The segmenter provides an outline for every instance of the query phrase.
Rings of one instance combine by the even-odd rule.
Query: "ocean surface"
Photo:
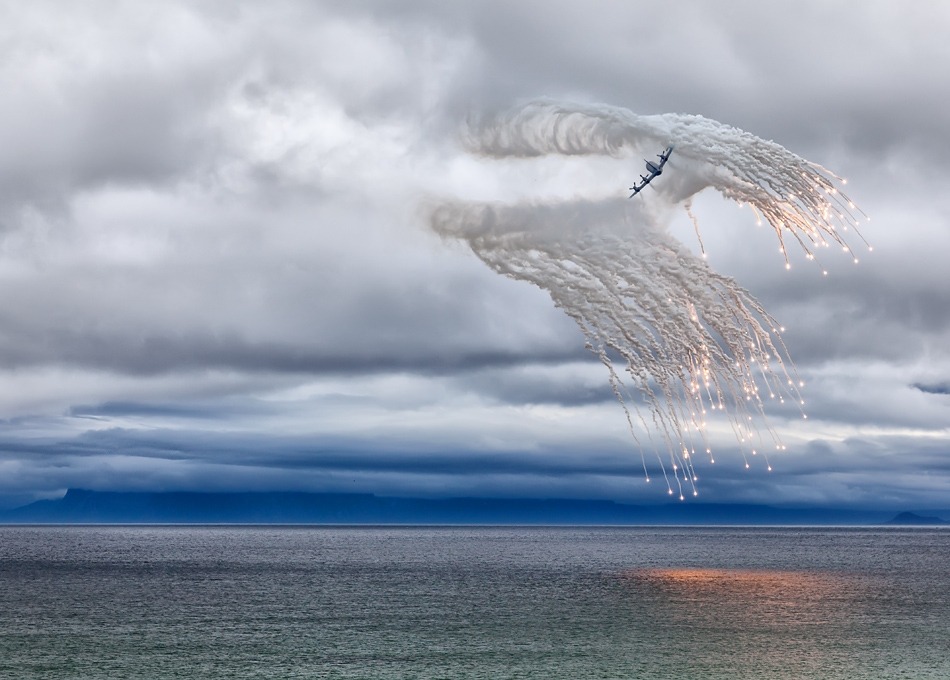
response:
[[[891,528],[557,528],[56,526],[12,527],[0,527],[0,678],[671,678],[722,679],[950,678],[950,530]]]

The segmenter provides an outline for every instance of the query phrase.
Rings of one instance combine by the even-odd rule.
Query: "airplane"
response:
[[[666,151],[656,155],[660,160],[658,164],[650,161],[645,160],[646,168],[649,173],[648,175],[640,175],[642,181],[634,186],[629,188],[634,192],[629,196],[631,198],[636,195],[646,187],[653,179],[662,174],[663,169],[673,150],[672,144],[664,150]]]

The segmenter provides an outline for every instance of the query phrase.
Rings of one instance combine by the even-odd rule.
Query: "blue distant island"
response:
[[[658,505],[634,505],[605,500],[511,498],[421,498],[391,497],[357,493],[259,492],[117,492],[70,489],[62,498],[38,501],[21,507],[0,512],[0,523],[147,523],[202,524],[210,523],[317,524],[579,525],[930,525],[947,524],[941,518],[906,512],[893,516],[893,512],[826,508],[784,508],[759,505],[676,502]]]
[[[890,525],[901,525],[905,526],[912,525],[946,525],[950,523],[938,517],[932,516],[922,516],[912,512],[902,512],[886,523]]]

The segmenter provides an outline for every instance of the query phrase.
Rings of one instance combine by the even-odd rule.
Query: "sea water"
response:
[[[0,527],[0,678],[680,678],[717,679],[950,678],[950,531],[945,529],[707,528],[291,527],[63,526],[57,527]]]

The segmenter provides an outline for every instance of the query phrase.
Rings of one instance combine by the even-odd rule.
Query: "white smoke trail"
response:
[[[689,197],[708,186],[740,204],[750,204],[758,216],[774,229],[784,252],[784,234],[791,234],[811,258],[815,247],[828,247],[830,238],[854,256],[842,233],[859,226],[861,211],[837,187],[835,182],[847,183],[826,169],[799,157],[781,146],[738,129],[701,116],[677,114],[642,116],[616,107],[568,105],[542,101],[531,103],[488,121],[473,121],[463,138],[472,152],[498,157],[516,156],[604,154],[617,157],[652,153],[674,144],[676,160],[689,159],[689,171],[672,180],[664,176],[663,190],[672,202],[688,201]]]
[[[751,295],[729,278],[717,274],[667,233],[666,225],[642,211],[634,221],[625,198],[605,201],[504,206],[455,202],[442,205],[433,212],[430,224],[440,234],[468,242],[474,253],[496,272],[540,286],[582,328],[590,349],[606,367],[614,393],[623,406],[633,438],[641,444],[637,432],[658,434],[669,454],[669,469],[659,460],[670,493],[696,492],[694,459],[698,449],[714,462],[705,434],[708,411],[723,411],[743,449],[756,455],[766,438],[770,446],[785,448],[764,415],[765,396],[783,402],[788,398],[800,403],[798,385],[774,321]],[[854,255],[841,233],[857,224],[854,205],[835,188],[835,175],[773,143],[703,117],[680,115],[639,116],[622,109],[535,102],[495,118],[471,123],[463,138],[470,152],[494,157],[595,154],[618,156],[653,153],[673,144],[674,157],[659,189],[662,201],[683,204],[698,227],[689,205],[692,195],[709,186],[741,204],[747,203],[775,230],[784,251],[784,236],[791,233],[811,259],[813,248],[835,242]],[[636,393],[629,392],[621,373],[627,374]],[[625,370],[617,371],[618,358]]]

